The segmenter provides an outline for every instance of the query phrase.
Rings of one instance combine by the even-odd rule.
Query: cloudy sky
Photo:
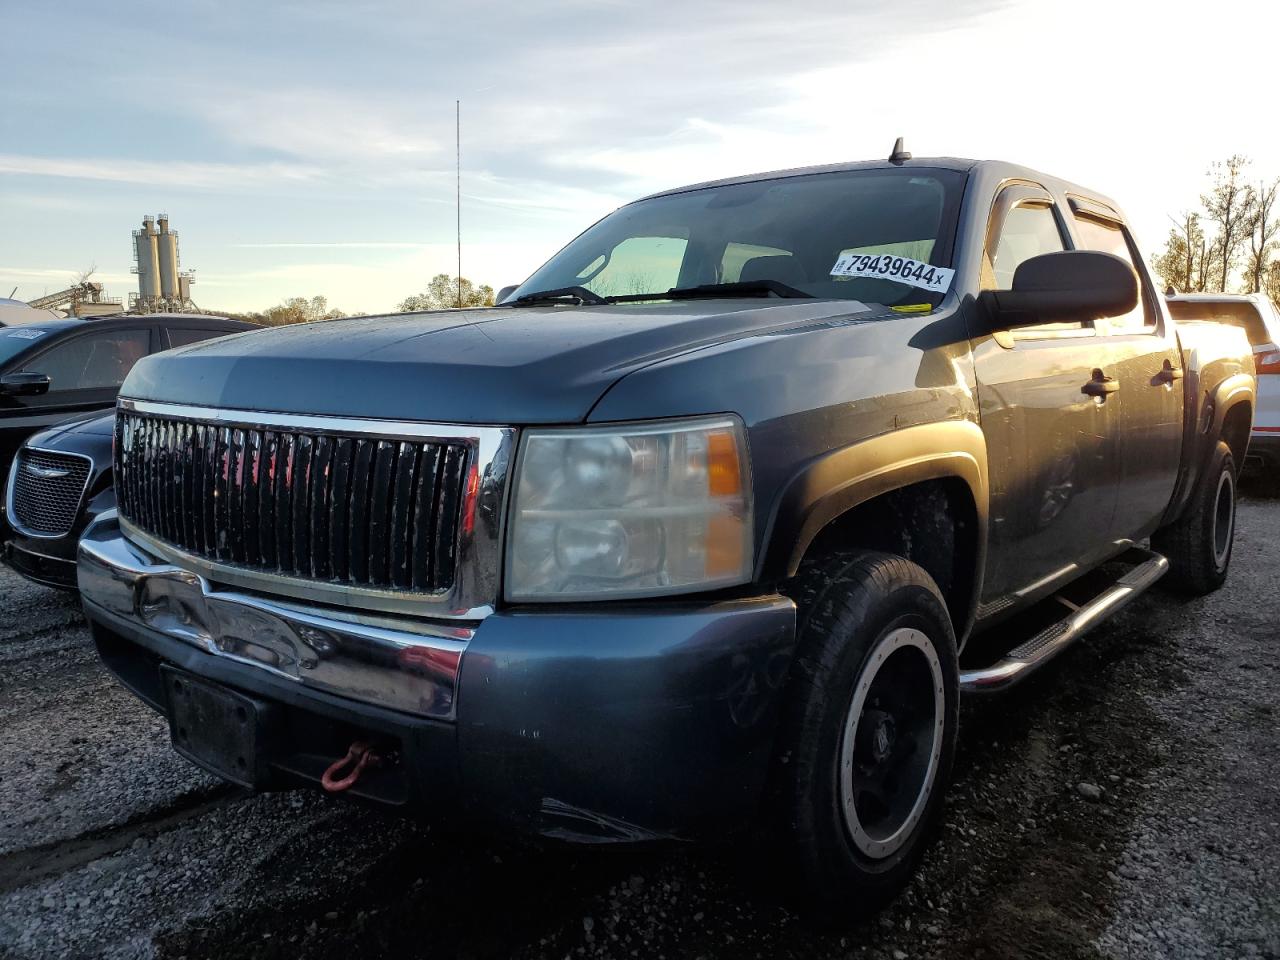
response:
[[[196,269],[195,299],[205,309],[261,309],[290,296],[324,295],[338,309],[369,312],[389,309],[437,272],[454,272],[454,100],[462,99],[464,275],[496,287],[521,280],[579,230],[626,199],[681,183],[778,167],[885,156],[898,134],[916,154],[1013,159],[1089,185],[1120,199],[1149,248],[1164,238],[1170,214],[1194,204],[1210,162],[1236,152],[1252,157],[1256,174],[1280,175],[1280,74],[1275,70],[1280,14],[1273,0],[1072,0],[842,0],[838,2],[727,0],[565,0],[455,3],[202,0],[112,3],[50,0],[2,7],[5,39],[0,89],[0,294],[31,298],[58,289],[91,264],[117,297],[132,291],[130,234],[145,213],[167,212],[180,235],[183,267]]]

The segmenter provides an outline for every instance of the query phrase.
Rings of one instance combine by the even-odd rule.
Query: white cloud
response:
[[[396,96],[359,96],[332,89],[229,90],[219,84],[202,102],[196,92],[189,95],[192,108],[220,131],[225,140],[304,158],[309,163],[354,162],[384,166],[425,161],[439,152],[441,147],[427,131],[420,110],[415,111],[411,102],[397,101]]]
[[[249,185],[289,182],[312,182],[324,175],[314,166],[289,163],[240,164],[95,158],[60,158],[13,154],[0,154],[0,174],[25,175],[130,183],[155,186],[234,190]]]

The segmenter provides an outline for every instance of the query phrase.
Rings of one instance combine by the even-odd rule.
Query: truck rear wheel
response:
[[[1179,521],[1156,532],[1152,538],[1152,548],[1167,557],[1170,567],[1166,582],[1180,592],[1194,596],[1204,595],[1218,589],[1225,581],[1231,557],[1235,528],[1236,496],[1236,470],[1230,447],[1219,440],[1210,460],[1209,468]]]
[[[936,584],[922,568],[900,557],[871,552],[834,558],[803,571],[791,592],[801,611],[798,647],[787,696],[777,762],[777,826],[783,854],[802,888],[805,907],[819,907],[831,921],[868,913],[888,902],[910,878],[939,820],[954,753],[958,723],[958,670],[955,638],[947,609]]]

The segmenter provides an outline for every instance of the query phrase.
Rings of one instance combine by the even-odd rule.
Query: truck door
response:
[[[1140,286],[1140,303],[1130,314],[1099,321],[1099,333],[1104,336],[1111,364],[1106,373],[1117,381],[1118,433],[1121,469],[1113,536],[1138,541],[1151,533],[1164,513],[1174,489],[1182,455],[1181,444],[1184,398],[1180,350],[1157,294],[1127,227],[1113,208],[1098,201],[1080,197],[1068,197],[1073,213],[1071,224],[1077,247],[1115,254],[1135,266]]]
[[[972,343],[982,425],[988,446],[991,493],[988,561],[979,616],[989,615],[1028,598],[1038,597],[1114,552],[1111,533],[1117,498],[1120,466],[1117,438],[1120,411],[1103,387],[1109,362],[1102,350],[1103,332],[1089,319],[1022,328],[976,337]],[[1068,248],[1064,215],[1049,193],[1040,186],[1020,182],[1005,186],[996,198],[987,229],[981,281],[983,289],[1009,289],[1017,266],[1031,257]]]

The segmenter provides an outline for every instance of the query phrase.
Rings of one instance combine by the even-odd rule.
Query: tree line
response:
[[[1198,205],[1183,210],[1174,220],[1162,252],[1152,261],[1155,270],[1165,284],[1180,292],[1264,293],[1280,306],[1280,211],[1277,205],[1280,178],[1254,178],[1248,158],[1235,154],[1224,161],[1214,163],[1208,172],[1208,190],[1200,195]]]
[[[460,278],[441,273],[432,278],[424,292],[412,295],[401,301],[395,312],[402,313],[463,307],[490,306],[494,304],[494,289],[488,285],[476,285],[465,277]],[[279,304],[260,312],[237,312],[215,311],[218,315],[266,326],[274,326],[343,318],[363,315],[361,311],[349,313],[330,307],[325,296],[287,298]]]

